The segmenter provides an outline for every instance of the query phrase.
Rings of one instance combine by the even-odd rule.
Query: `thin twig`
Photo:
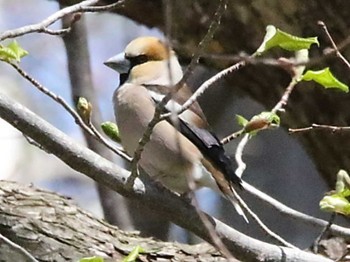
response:
[[[161,190],[150,181],[147,177],[142,180],[137,181],[131,190],[126,190],[124,181],[131,174],[127,171],[101,157],[68,137],[15,101],[0,93],[0,116],[22,132],[36,140],[72,168],[88,176],[107,187],[116,190],[124,196],[132,198],[141,203],[146,204],[153,210],[158,211],[177,224],[193,232],[207,241],[212,241],[204,227],[199,219],[197,219],[198,215],[192,207],[166,190]],[[329,259],[302,251],[283,247],[277,247],[252,238],[250,238],[212,217],[210,219],[215,227],[215,229],[222,238],[225,244],[229,245],[230,250],[234,251],[237,257],[246,261],[260,260],[263,253],[265,258],[276,261],[284,260],[293,261],[330,261]]]
[[[103,6],[92,6],[90,5],[98,4],[101,0],[87,0],[79,3],[62,9],[56,12],[45,19],[38,23],[24,26],[16,29],[8,30],[0,34],[0,41],[9,38],[13,38],[25,35],[30,33],[37,32],[44,32],[47,28],[47,27],[51,25],[66,15],[81,12],[98,12],[103,11],[110,10],[119,6],[125,2],[122,0],[117,2],[109,5]]]
[[[219,23],[226,6],[227,0],[221,0],[218,8],[215,14],[211,24],[206,34],[203,39],[199,44],[198,48],[196,52],[193,56],[189,65],[182,78],[177,85],[175,85],[172,91],[162,99],[162,101],[157,104],[154,115],[142,137],[136,150],[133,157],[133,163],[138,163],[141,157],[145,145],[149,142],[153,129],[157,123],[161,120],[161,114],[163,111],[166,104],[171,100],[172,94],[177,92],[183,85],[191,74],[200,57],[208,43],[212,39],[215,32],[218,28]],[[132,173],[127,184],[132,185],[134,180],[137,176],[137,168],[135,168],[136,164],[133,164]]]
[[[101,142],[110,149],[118,155],[130,162],[130,157],[126,155],[123,149],[118,148],[111,145],[97,132],[97,136],[93,129],[91,129],[83,120],[75,110],[61,97],[57,95],[48,89],[32,77],[18,65],[14,63],[10,63],[11,66],[15,68],[18,73],[26,79],[41,92],[43,93],[58,103],[73,117],[75,121],[85,132]]]
[[[243,128],[242,130],[237,131],[226,137],[222,139],[221,139],[220,143],[223,145],[227,144],[228,143],[237,138],[243,134],[244,134],[243,130],[244,132]]]
[[[186,70],[183,77],[180,81],[175,88],[176,92],[182,87],[191,75],[193,73],[194,69],[203,53],[204,50],[212,39],[215,33],[218,29],[219,28],[222,16],[227,6],[228,0],[220,0],[220,2],[209,27],[207,32],[203,39],[202,39],[198,45],[197,51],[192,55],[191,61]]]
[[[251,134],[245,134],[244,136],[239,143],[236,149],[235,155],[235,159],[237,164],[237,169],[236,167],[235,173],[238,177],[242,177],[242,175],[246,168],[246,165],[243,160],[242,157],[244,149],[248,142],[251,136],[249,135]]]
[[[267,227],[260,219],[248,206],[244,201],[238,194],[234,189],[233,192],[233,193],[240,205],[243,209],[249,213],[251,217],[255,220],[259,227],[271,237],[278,242],[283,245],[291,248],[298,249],[298,248],[285,240]]]
[[[325,125],[313,123],[312,125],[308,127],[296,128],[289,128],[288,130],[290,134],[298,133],[302,132],[306,132],[314,130],[324,130],[329,131],[333,133],[346,131],[350,131],[350,126],[337,126]]]
[[[203,83],[194,93],[182,106],[180,110],[176,112],[179,115],[185,111],[195,102],[196,102],[199,97],[210,87],[216,82],[218,81],[227,75],[238,70],[244,66],[246,65],[246,61],[241,61],[221,71],[210,78]],[[166,114],[165,114],[161,117],[167,117],[170,115]]]
[[[9,246],[15,251],[12,252],[22,255],[23,261],[34,262],[38,262],[38,260],[26,250],[24,248],[13,242],[1,234],[0,235],[0,240],[4,242],[5,242],[5,244]]]
[[[251,185],[244,181],[242,185],[246,192],[250,194],[259,199],[276,210],[280,213],[308,225],[319,228],[323,228],[327,226],[328,222],[324,220],[311,216],[293,209],[287,206]],[[335,235],[340,236],[346,239],[350,239],[350,229],[333,224],[329,229],[331,233]]]
[[[315,240],[313,243],[312,248],[313,252],[316,254],[318,253],[318,249],[320,244],[320,242],[324,237],[327,232],[329,232],[330,228],[335,220],[336,214],[337,213],[333,212],[330,218],[326,227],[324,227],[324,228],[319,235]]]
[[[246,60],[250,64],[256,65],[257,64],[261,64],[275,66],[280,66],[280,62],[277,59],[261,57],[251,57],[245,54],[234,55],[232,54],[204,54],[203,57],[208,59],[225,61],[230,62],[236,62],[242,60]],[[345,48],[350,45],[350,35],[343,40],[339,44],[336,49],[332,48],[332,49],[326,52],[321,56],[317,57],[313,57],[306,61],[293,61],[293,59],[290,60],[292,66],[307,66],[309,67],[323,62],[330,57],[337,55],[337,50],[339,52]]]
[[[132,161],[132,158],[127,154],[123,148],[115,146],[109,143],[109,141],[105,139],[92,123],[90,120],[87,124],[88,124],[88,126],[94,134],[95,138],[98,140],[113,152],[121,157],[127,161],[130,162]]]
[[[235,261],[235,259],[227,248],[222,241],[207,217],[201,212],[199,205],[198,200],[194,192],[196,189],[195,183],[192,176],[188,176],[187,181],[188,185],[191,191],[191,195],[192,203],[196,211],[208,232],[212,240],[212,242],[219,252],[220,252],[230,261]],[[171,42],[171,37],[172,29],[171,31],[172,21],[172,0],[163,0],[164,10],[164,18],[166,22],[166,39],[168,39],[168,52],[172,51]],[[191,60],[191,62],[186,71],[185,76],[188,71],[188,76],[181,78],[182,84],[181,83],[177,86],[181,87],[186,81],[195,66],[198,62],[199,56],[199,52],[197,55],[198,57]],[[178,129],[179,122],[178,115],[175,110],[171,110],[171,120],[173,125]],[[167,64],[170,83],[171,86],[174,86],[171,64],[169,59]],[[177,140],[177,146],[180,153],[183,152],[181,144],[179,139],[180,133],[176,133]],[[207,46],[207,42],[212,38],[206,37],[208,38],[201,41],[202,46]],[[171,88],[171,94],[172,96],[177,92],[175,88]],[[216,30],[212,23],[210,30]],[[218,23],[214,26],[216,26],[220,23],[215,19],[214,20]]]
[[[291,94],[294,89],[294,88],[298,82],[295,78],[292,78],[292,79],[289,84],[285,91],[280,100],[274,107],[271,111],[271,113],[276,113],[280,111],[283,111],[288,102],[289,98]]]
[[[51,35],[63,35],[68,33],[72,30],[71,29],[69,26],[68,28],[56,30],[52,30],[52,29],[45,28],[37,32],[41,33],[45,33]]]
[[[61,97],[52,92],[32,77],[18,65],[14,63],[10,62],[9,64],[14,68],[15,68],[18,73],[26,79],[41,92],[49,97],[58,103],[63,106],[63,107],[74,119],[77,124],[82,127],[84,131],[93,136],[94,135],[93,133],[87,126],[77,112]]]
[[[350,69],[350,64],[348,60],[342,55],[337,46],[335,42],[329,32],[326,25],[323,21],[318,21],[318,25],[320,25],[324,31],[330,42],[332,46],[335,51],[337,57],[339,57],[346,66]]]
[[[195,182],[192,176],[188,176],[187,179],[188,185],[190,189],[190,196],[192,200],[192,203],[200,219],[203,223],[204,227],[207,229],[211,239],[212,239],[213,243],[218,250],[229,260],[227,261],[235,261],[231,253],[227,248],[215,230],[214,226],[213,225],[209,220],[207,216],[200,210],[198,200],[194,192],[196,188]]]

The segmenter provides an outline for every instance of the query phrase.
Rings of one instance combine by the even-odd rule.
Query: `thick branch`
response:
[[[90,60],[88,49],[88,42],[85,22],[85,18],[83,15],[78,22],[71,26],[72,29],[70,33],[64,36],[63,39],[66,49],[68,64],[69,75],[71,84],[72,98],[76,105],[79,97],[85,97],[93,106],[93,112],[91,116],[91,121],[94,126],[99,126],[102,122],[102,118],[97,99],[97,95],[93,86],[93,80],[91,75]],[[132,230],[131,220],[124,200],[114,192],[104,187],[97,184],[97,188],[105,219],[110,223],[117,225],[123,229]],[[109,160],[113,159],[111,152],[103,145],[93,137],[87,133],[83,132],[86,141],[90,149]],[[67,16],[62,19],[63,24],[63,28],[69,27],[72,17]],[[123,212],[118,212],[118,210],[123,210]]]
[[[205,261],[217,259],[221,261],[225,261],[210,245],[204,244],[193,246],[162,242],[158,242],[149,238],[142,238],[136,232],[129,233],[121,231],[114,227],[84,211],[78,207],[68,199],[53,193],[34,188],[34,187],[21,185],[14,182],[0,181],[0,247],[1,261],[26,261],[31,262],[36,261],[33,256],[42,262],[47,261],[77,261],[83,257],[100,256],[111,259],[105,261],[119,261],[139,244],[146,251],[139,257],[150,262],[159,259],[173,259],[179,261],[187,260],[194,256],[198,257],[198,261]],[[3,239],[12,243],[10,248],[3,243]],[[17,245],[17,250],[11,247]]]
[[[41,144],[47,151],[52,153],[74,169],[88,176],[101,184],[114,190],[125,196],[136,200],[152,209],[157,211],[160,215],[193,232],[210,243],[211,239],[206,229],[203,225],[195,209],[187,202],[167,190],[156,185],[146,177],[137,178],[133,187],[125,187],[125,183],[131,173],[123,169],[98,155],[90,150],[80,145],[21,105],[2,94],[0,96],[0,116],[26,135]],[[218,220],[208,216],[208,218],[213,225],[217,233],[223,240],[234,256],[245,261],[257,261],[261,260],[270,261],[282,260],[289,261],[329,261],[328,259],[302,251],[292,249],[273,245],[251,238],[237,231]]]

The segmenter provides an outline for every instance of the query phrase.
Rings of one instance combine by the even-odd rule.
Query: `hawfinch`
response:
[[[178,123],[173,126],[171,121],[163,120],[154,127],[150,141],[146,144],[139,163],[143,170],[156,180],[160,182],[169,189],[179,193],[185,193],[189,191],[189,187],[187,177],[191,176],[197,188],[208,187],[223,194],[234,206],[239,214],[247,220],[233,193],[233,186],[242,187],[241,180],[236,174],[230,159],[226,154],[218,138],[212,133],[207,130],[208,124],[198,103],[194,103],[190,108],[180,115]],[[133,155],[143,134],[154,115],[156,103],[160,101],[170,90],[173,85],[180,81],[183,75],[182,69],[173,50],[169,50],[166,44],[154,37],[140,37],[129,43],[123,52],[107,60],[104,64],[120,73],[120,85],[113,95],[114,110],[120,133],[121,143],[129,155]],[[179,108],[191,95],[189,88],[184,86],[175,94],[165,107],[170,110]]]

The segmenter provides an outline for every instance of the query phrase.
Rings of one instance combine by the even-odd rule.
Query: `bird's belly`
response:
[[[159,181],[165,186],[171,190],[181,193],[189,191],[187,177],[194,175],[195,166],[199,164],[202,156],[198,149],[183,136],[177,132],[175,128],[166,121],[162,121],[157,124],[153,130],[150,141],[145,146],[140,159],[139,164],[150,176]],[[115,98],[117,101],[115,110],[118,128],[119,128],[122,145],[130,156],[134,156],[133,155],[138,146],[139,142],[154,114],[154,108],[153,101],[146,94],[142,94],[144,90],[135,88],[135,92],[122,92],[127,89],[118,91]],[[139,95],[143,98],[138,97]]]

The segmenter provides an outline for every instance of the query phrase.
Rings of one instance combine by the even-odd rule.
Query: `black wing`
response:
[[[237,185],[242,189],[242,182],[240,178],[235,174],[235,168],[230,158],[226,153],[220,141],[215,134],[205,129],[199,128],[192,125],[184,121],[179,118],[179,128],[181,133],[186,137],[194,144],[196,145],[201,152],[211,163],[215,167],[222,172],[227,180]]]
[[[205,158],[208,159],[213,166],[222,172],[226,179],[234,184],[239,186],[242,190],[242,182],[240,177],[235,174],[235,168],[230,158],[226,153],[220,141],[215,134],[206,129],[197,127],[186,122],[179,117],[178,124],[176,128],[195,145],[196,145]],[[170,118],[166,120],[173,125],[173,124]],[[156,104],[159,101],[152,97]]]

